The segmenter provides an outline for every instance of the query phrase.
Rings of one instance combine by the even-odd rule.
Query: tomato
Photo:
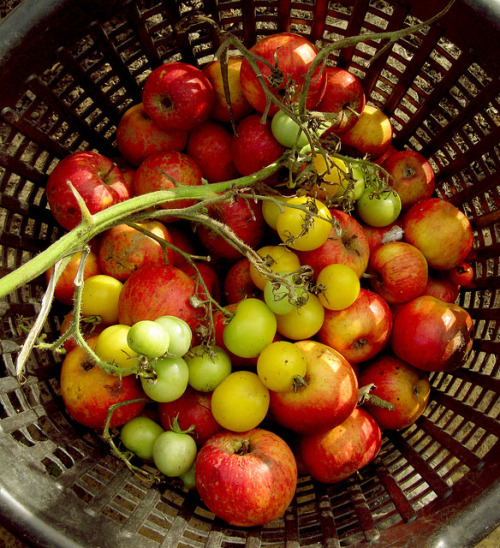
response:
[[[269,245],[258,248],[257,252],[264,260],[265,264],[275,273],[280,272],[292,272],[297,270],[301,267],[299,258],[297,254],[282,245]],[[264,290],[266,284],[268,279],[265,275],[259,272],[252,263],[250,266],[250,276],[252,280],[259,289]]]
[[[461,286],[468,287],[472,287],[471,283],[474,278],[474,271],[471,265],[465,262],[464,262],[449,271],[449,279],[454,283]]]
[[[304,132],[302,132],[300,126],[282,110],[278,110],[271,120],[271,130],[274,136],[279,143],[286,147],[291,148],[295,145],[299,150],[303,147],[308,144],[308,139]]]
[[[194,389],[203,392],[212,392],[220,382],[232,372],[231,360],[227,352],[218,346],[208,347],[204,345],[197,345],[190,350],[184,357],[189,369],[189,385]]]
[[[153,457],[154,463],[158,470],[169,477],[176,477],[188,472],[192,466],[195,460],[197,452],[197,447],[193,438],[187,433],[170,430],[162,433],[157,437],[153,447]]]
[[[295,386],[299,386],[305,382],[304,377],[307,369],[305,357],[301,349],[293,343],[286,341],[277,341],[272,343],[263,349],[258,358],[257,365],[257,374],[265,386],[270,390],[277,392],[293,390]]]
[[[188,385],[189,371],[187,364],[183,358],[172,358],[168,357],[159,360],[155,363],[154,368],[156,374],[156,378],[149,379],[141,376],[142,388],[148,397],[157,402],[166,402],[173,401],[182,396]]]
[[[291,311],[295,308],[304,305],[308,297],[307,291],[301,286],[294,282],[290,273],[279,273],[284,277],[289,279],[296,289],[289,289],[284,283],[268,281],[264,288],[264,300],[270,310],[276,314],[285,314]]]
[[[321,290],[318,297],[322,305],[329,310],[342,310],[353,304],[359,294],[361,288],[359,277],[353,269],[347,265],[343,264],[332,264],[323,268],[319,273],[316,281],[317,285]]]
[[[244,358],[249,358],[256,357],[265,346],[272,342],[276,333],[277,325],[276,317],[263,301],[255,298],[248,298],[240,301],[237,305],[233,316],[225,327],[223,333],[223,340],[224,344],[228,350],[237,356]]]
[[[311,191],[311,195],[316,196],[321,201],[327,197],[334,197],[342,193],[341,183],[345,180],[348,172],[348,168],[342,159],[332,156],[326,156],[322,154],[316,154],[312,159],[313,164],[318,177],[318,181]]]
[[[170,315],[166,315],[153,320],[158,323],[166,330],[169,335],[168,355],[171,357],[182,357],[189,349],[191,345],[193,336],[191,328],[187,322],[180,318]]]
[[[128,344],[128,334],[131,326],[117,324],[106,327],[98,336],[95,351],[100,359],[108,363],[115,364],[125,369],[129,369],[129,374],[135,373],[138,362],[137,354]],[[124,371],[120,373],[126,374]]]
[[[378,194],[374,193],[373,189],[368,186],[356,203],[357,212],[361,220],[367,224],[374,227],[384,227],[389,225],[395,221],[399,216],[402,207],[399,195],[395,190],[391,189]]]
[[[304,251],[308,251],[316,249],[325,243],[332,229],[331,214],[326,205],[320,201],[311,197],[304,196],[300,197],[294,197],[287,200],[285,204],[293,206],[303,206],[307,211],[301,208],[285,206],[283,212],[278,213],[276,224],[276,229],[281,240],[293,249]]]
[[[318,297],[313,294],[309,294],[308,300],[303,306],[285,314],[276,316],[277,322],[277,331],[284,337],[294,340],[302,340],[312,338],[319,330],[324,322],[325,310]]]
[[[153,445],[157,438],[164,430],[160,425],[148,417],[142,416],[137,416],[126,423],[121,429],[120,434],[120,438],[123,444],[128,450],[133,452],[136,456],[144,460],[151,460],[153,457]]]
[[[123,287],[123,283],[113,277],[103,274],[99,274],[85,279],[82,290],[81,309],[81,313],[87,316],[96,315],[101,316],[103,323],[110,325],[118,323],[118,303],[120,294]]]
[[[127,341],[129,346],[135,353],[143,355],[151,359],[160,357],[166,353],[169,347],[170,339],[169,333],[157,322],[149,320],[142,320],[130,326],[127,336]]]
[[[212,412],[216,421],[224,428],[236,432],[243,432],[253,429],[262,422],[268,411],[270,398],[268,389],[254,372],[241,370],[233,372],[220,383],[212,393]]]
[[[283,206],[278,204],[280,203],[278,202],[285,203],[288,198],[284,196],[278,195],[271,196],[279,203],[271,200],[262,200],[262,214],[265,221],[272,229],[276,230],[276,225],[277,217]]]

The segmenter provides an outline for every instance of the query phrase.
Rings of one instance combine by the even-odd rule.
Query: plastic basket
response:
[[[462,369],[449,373],[433,373],[431,403],[417,424],[402,432],[386,433],[380,456],[357,476],[336,485],[323,485],[301,475],[295,498],[283,518],[264,527],[249,530],[229,527],[204,508],[196,494],[169,483],[151,489],[141,483],[109,451],[98,435],[74,424],[65,412],[57,384],[61,358],[35,350],[30,359],[26,383],[21,386],[15,377],[14,362],[25,337],[20,325],[36,316],[45,281],[38,278],[1,302],[0,343],[0,514],[4,523],[27,542],[39,546],[133,547],[186,546],[338,546],[461,547],[473,546],[500,523],[500,359],[500,216],[499,212],[500,134],[500,2],[496,0],[457,0],[449,12],[430,28],[395,43],[369,66],[366,61],[384,45],[373,41],[339,52],[334,62],[362,77],[369,101],[385,110],[394,124],[396,148],[413,148],[430,158],[436,173],[437,193],[462,209],[473,223],[476,288],[461,291],[459,302],[473,317],[476,331],[472,355]],[[8,273],[60,237],[62,232],[52,219],[43,191],[48,175],[60,159],[73,151],[90,148],[115,157],[114,130],[123,111],[140,100],[140,89],[149,71],[163,62],[179,59],[202,66],[211,59],[218,45],[208,26],[200,25],[181,35],[173,30],[177,20],[194,8],[211,17],[250,46],[263,35],[288,29],[325,42],[367,31],[392,30],[426,19],[445,6],[445,1],[319,0],[211,0],[183,3],[170,0],[24,0],[0,25],[0,245],[0,275]],[[43,328],[52,341],[59,325],[56,315]]]

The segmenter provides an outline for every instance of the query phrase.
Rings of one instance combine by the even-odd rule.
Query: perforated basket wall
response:
[[[476,332],[472,354],[466,364],[454,373],[432,374],[432,399],[424,416],[409,430],[385,435],[382,454],[360,474],[338,485],[326,486],[301,476],[295,499],[283,518],[263,528],[248,530],[227,527],[204,507],[196,495],[169,484],[149,489],[136,480],[95,435],[73,423],[65,412],[57,383],[61,358],[36,350],[30,358],[26,384],[19,386],[13,364],[26,335],[22,327],[36,316],[45,282],[39,278],[1,301],[0,346],[0,510],[3,521],[32,543],[42,546],[137,547],[178,546],[339,546],[354,545],[426,547],[472,545],[500,521],[499,366],[500,244],[499,185],[500,161],[499,48],[500,4],[495,0],[458,0],[446,16],[430,28],[390,46],[373,64],[367,63],[382,44],[369,42],[339,53],[334,61],[362,78],[370,102],[382,108],[394,123],[396,148],[413,148],[430,158],[437,176],[437,193],[462,209],[473,223],[476,288],[462,291],[458,302],[472,313]],[[140,100],[141,87],[150,71],[162,62],[180,59],[201,66],[210,61],[218,45],[208,26],[195,27],[187,34],[176,34],[173,24],[195,6],[251,46],[259,36],[290,29],[320,43],[363,32],[396,29],[427,18],[445,6],[445,2],[358,0],[333,1],[209,0],[202,2],[95,0],[26,0],[0,24],[0,245],[0,274],[11,272],[63,234],[51,217],[44,192],[47,177],[58,161],[70,152],[90,148],[115,157],[115,130],[122,112]],[[43,329],[53,340],[59,321],[55,315]]]

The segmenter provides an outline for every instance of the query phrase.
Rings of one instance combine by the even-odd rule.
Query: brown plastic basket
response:
[[[300,477],[296,495],[284,517],[267,526],[249,530],[229,527],[205,508],[196,494],[167,483],[150,489],[139,482],[94,433],[78,426],[66,414],[57,384],[61,357],[35,350],[29,360],[26,383],[21,386],[15,376],[15,358],[26,336],[20,326],[36,317],[45,284],[41,278],[9,295],[0,305],[0,514],[3,522],[30,544],[41,546],[129,547],[202,546],[337,546],[452,547],[471,547],[500,523],[500,360],[500,261],[500,179],[500,2],[496,0],[457,0],[448,13],[435,24],[390,46],[372,65],[366,62],[385,44],[371,41],[339,52],[334,62],[362,77],[369,101],[385,110],[395,126],[395,147],[415,149],[431,159],[437,177],[437,193],[462,209],[472,222],[475,238],[473,264],[477,287],[461,291],[458,303],[467,308],[476,323],[473,351],[464,367],[450,373],[433,373],[431,403],[417,424],[404,431],[385,434],[381,455],[358,475],[331,486],[316,483],[307,476]],[[121,114],[140,99],[141,86],[151,70],[163,62],[180,59],[201,66],[210,61],[218,45],[209,27],[200,25],[181,35],[174,32],[174,24],[193,9],[210,16],[250,46],[261,36],[287,30],[302,33],[314,41],[327,42],[358,33],[397,29],[427,19],[446,5],[446,1],[320,0],[213,0],[185,2],[170,0],[24,0],[0,25],[0,276],[9,273],[63,234],[52,218],[44,192],[47,176],[62,157],[80,149],[93,149],[115,157],[115,130]],[[43,330],[53,341],[63,311],[56,311]]]

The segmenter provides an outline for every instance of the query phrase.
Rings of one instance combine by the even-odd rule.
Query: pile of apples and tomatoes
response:
[[[473,235],[469,221],[459,209],[435,195],[434,172],[428,160],[415,151],[394,149],[391,122],[381,109],[367,104],[361,81],[349,71],[328,65],[310,80],[302,118],[294,117],[305,75],[318,50],[306,39],[293,33],[279,33],[260,40],[250,51],[269,62],[258,64],[269,91],[286,109],[269,100],[246,57],[230,56],[227,65],[231,112],[224,91],[221,61],[215,60],[201,70],[182,62],[165,63],[152,71],[144,84],[142,102],[131,106],[121,118],[116,136],[120,158],[108,158],[95,151],[76,152],[62,159],[49,176],[46,195],[55,218],[67,231],[78,226],[83,216],[74,188],[91,215],[131,198],[162,190],[211,185],[255,174],[274,162],[289,161],[254,186],[236,190],[222,201],[215,192],[204,209],[190,216],[196,198],[179,197],[150,210],[155,214],[132,223],[116,223],[91,240],[85,255],[75,253],[56,282],[55,299],[69,307],[60,334],[73,330],[63,343],[66,352],[60,376],[62,396],[68,413],[78,422],[101,433],[106,426],[113,434],[115,448],[131,463],[157,470],[162,478],[173,478],[187,489],[196,489],[207,508],[230,524],[240,526],[262,525],[282,516],[294,497],[298,474],[308,474],[319,482],[336,483],[357,472],[379,454],[384,430],[400,430],[413,424],[426,409],[431,389],[428,373],[461,368],[471,349],[474,328],[469,314],[455,303],[461,286],[474,284],[470,261]],[[268,77],[275,58],[284,78],[272,87]],[[75,278],[77,271],[84,281],[75,311]],[[75,324],[88,347],[75,341]]]

